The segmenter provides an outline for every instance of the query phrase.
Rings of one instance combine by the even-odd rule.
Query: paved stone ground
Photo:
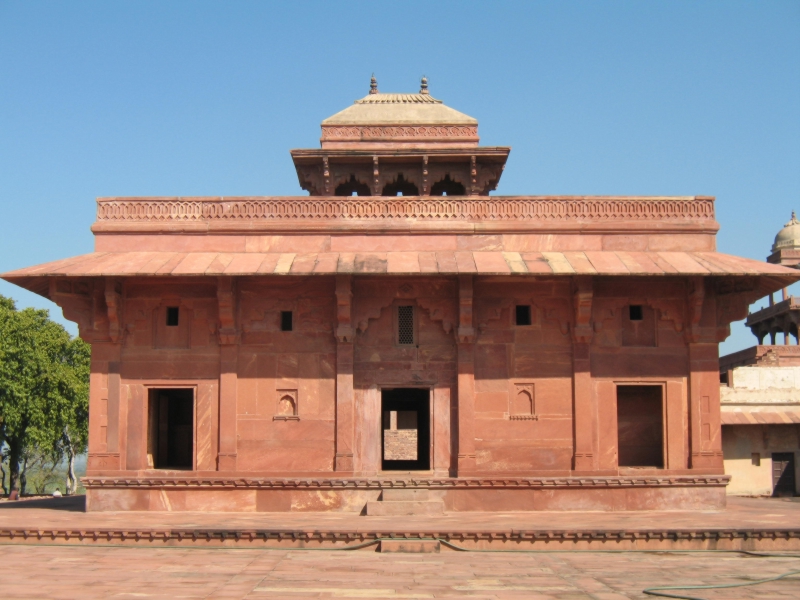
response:
[[[386,554],[364,551],[283,551],[224,549],[165,549],[29,546],[0,545],[0,596],[6,600],[24,599],[165,598],[246,599],[309,598],[429,598],[593,600],[619,600],[645,597],[642,588],[659,585],[732,583],[768,577],[800,568],[800,553],[794,558],[762,558],[733,553],[496,553]],[[800,597],[800,576],[757,586],[716,591],[686,591],[691,595],[711,599],[787,599]]]
[[[318,530],[372,530],[379,528],[390,530],[473,530],[484,531],[518,529],[625,529],[629,530],[661,528],[779,528],[800,526],[800,500],[728,497],[728,506],[722,511],[662,511],[584,512],[577,511],[500,513],[471,512],[449,513],[439,516],[415,516],[411,518],[360,516],[354,513],[334,512],[321,513],[143,512],[84,512],[83,497],[72,498],[36,499],[14,502],[0,502],[0,527],[33,528],[86,528],[127,527],[132,529],[151,527],[182,527],[267,528],[276,527]]]

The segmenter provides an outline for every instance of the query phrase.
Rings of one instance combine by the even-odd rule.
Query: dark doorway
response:
[[[354,195],[361,196],[369,196],[371,195],[369,186],[360,182],[356,179],[355,175],[351,175],[349,180],[342,183],[335,188],[334,193],[335,196],[350,196]]]
[[[382,390],[382,470],[430,470],[430,392],[426,389],[404,388]]]
[[[790,452],[786,453],[772,453],[773,482],[773,496],[788,497],[794,496],[795,492],[795,475],[794,454]]]
[[[449,196],[455,195],[460,196],[465,195],[465,187],[460,183],[451,179],[449,173],[445,178],[433,184],[431,188],[431,196],[440,196],[444,195]]]
[[[663,452],[663,431],[662,386],[621,385],[617,387],[618,456],[618,467],[649,467],[664,468]]]
[[[148,436],[148,466],[157,469],[193,469],[194,398],[192,389],[150,389],[148,412],[149,419]]]

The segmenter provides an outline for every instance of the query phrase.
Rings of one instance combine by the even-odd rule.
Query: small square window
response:
[[[166,326],[175,327],[179,325],[179,307],[166,307]]]
[[[531,307],[528,305],[517,305],[515,313],[515,324],[518,326],[527,326],[531,325]]]
[[[281,331],[293,331],[293,315],[292,311],[281,311]]]
[[[643,307],[640,305],[629,305],[629,317],[631,321],[643,321]]]

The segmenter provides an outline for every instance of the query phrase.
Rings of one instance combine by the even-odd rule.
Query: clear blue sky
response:
[[[716,195],[720,251],[764,260],[776,233],[800,202],[800,5],[799,1],[431,2],[206,2],[200,1],[30,2],[0,0],[0,272],[91,251],[95,196],[130,195],[301,195],[288,149],[318,146],[319,122],[367,93],[370,73],[375,72],[381,91],[416,91],[420,75],[428,75],[432,95],[479,119],[482,144],[514,147],[497,194]],[[49,307],[60,321],[60,310],[45,300],[0,281],[0,293],[15,298],[19,304]],[[752,345],[756,339],[738,324],[723,353]]]

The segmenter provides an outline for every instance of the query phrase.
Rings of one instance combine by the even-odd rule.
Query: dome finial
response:
[[[420,94],[427,95],[429,94],[428,87],[428,82],[427,77],[423,75],[421,79],[421,85]]]
[[[379,93],[377,85],[377,81],[375,77],[374,72],[371,77],[369,94],[377,94]]]
[[[800,250],[800,222],[797,218],[795,211],[792,211],[791,220],[784,225],[783,229],[776,235],[772,250],[773,253],[781,250]]]

